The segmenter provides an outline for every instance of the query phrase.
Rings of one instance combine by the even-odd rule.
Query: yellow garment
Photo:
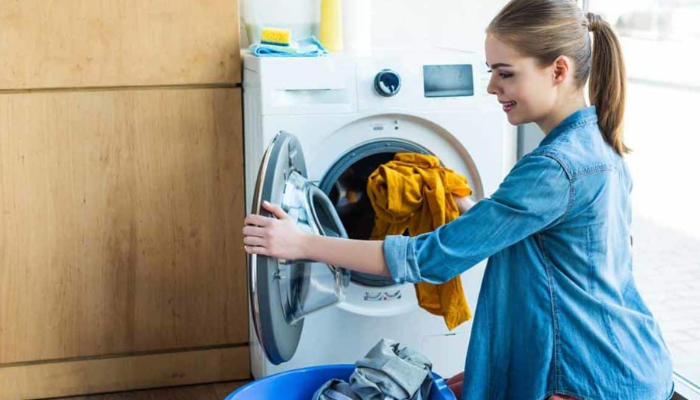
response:
[[[437,229],[438,227],[459,217],[459,211],[453,196],[462,197],[471,195],[472,191],[468,185],[465,177],[441,166],[439,160],[433,156],[414,153],[397,153],[393,160],[382,165],[370,175],[367,185],[367,192],[376,214],[372,239],[382,239],[388,235],[400,235],[408,230],[409,236],[414,236]],[[440,285],[423,282],[415,285],[418,300],[421,307],[434,315],[443,316],[447,327],[451,330],[472,317],[462,288],[460,275]]]

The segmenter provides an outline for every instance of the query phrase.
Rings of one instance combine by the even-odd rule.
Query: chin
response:
[[[522,119],[511,113],[508,113],[507,115],[507,119],[510,124],[516,126],[527,122]]]
[[[530,123],[536,120],[528,113],[523,109],[519,110],[513,110],[506,114],[507,119],[510,124],[515,126]]]

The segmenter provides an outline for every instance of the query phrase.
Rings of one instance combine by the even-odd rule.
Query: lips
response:
[[[511,111],[516,105],[518,103],[514,101],[510,101],[506,102],[500,101],[500,102],[502,105],[504,111],[507,112]]]

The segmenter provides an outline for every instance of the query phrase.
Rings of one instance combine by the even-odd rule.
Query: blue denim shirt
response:
[[[673,388],[671,359],[658,326],[639,294],[632,275],[631,212],[630,204],[631,178],[625,162],[604,140],[598,128],[595,107],[587,107],[571,115],[545,137],[538,147],[518,162],[495,193],[456,219],[432,232],[414,237],[388,236],[384,243],[384,256],[395,282],[445,282],[489,257],[478,301],[466,360],[463,399],[544,399],[553,394],[565,394],[581,399],[661,400],[670,398]]]

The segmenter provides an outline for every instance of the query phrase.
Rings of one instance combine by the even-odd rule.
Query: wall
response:
[[[434,45],[483,52],[484,32],[489,22],[507,2],[503,0],[490,1],[460,0],[373,0],[372,20],[373,42],[376,47],[385,47],[399,44],[414,47]],[[400,43],[396,38],[401,38]]]

